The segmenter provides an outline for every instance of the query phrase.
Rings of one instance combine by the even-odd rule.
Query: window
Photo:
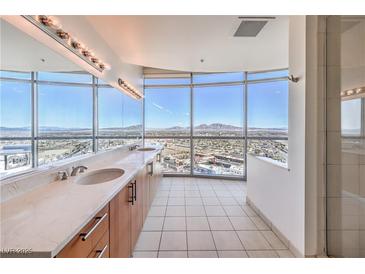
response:
[[[8,175],[17,172],[26,170],[32,167],[32,151],[31,147],[32,123],[32,106],[32,93],[31,84],[27,81],[22,81],[22,74],[13,73],[13,77],[20,76],[19,81],[13,81],[1,80],[0,83],[0,143],[0,175]],[[1,72],[1,76],[11,76],[1,71]]]
[[[238,176],[242,177],[244,174],[244,139],[194,139],[194,174],[211,175]]]
[[[86,84],[92,84],[92,75],[85,73],[79,72],[81,73],[65,73],[45,72],[38,72],[38,80],[40,81],[59,82],[74,83],[81,84],[79,83]]]
[[[136,100],[121,92],[120,91],[110,87],[100,88],[99,86],[98,93],[98,123],[99,127],[98,134],[98,150],[108,150],[116,147],[131,144],[142,138],[142,107],[141,100]]]
[[[250,83],[248,85],[248,143],[247,152],[251,154],[285,164],[287,163],[288,145],[288,81],[268,81],[270,82]]]
[[[40,82],[38,86],[38,136],[37,140],[38,158],[38,165],[43,165],[92,152],[93,105],[93,90],[91,85],[77,85],[88,79],[91,84],[92,80],[91,75],[79,73],[72,74],[68,73],[60,73],[38,72],[38,80],[47,81],[47,84]],[[57,82],[65,82],[61,84]]]
[[[170,74],[165,78],[157,74],[145,75],[145,130],[144,135],[146,144],[156,143],[165,145],[165,156],[162,161],[165,173],[187,174],[201,176],[217,176],[246,178],[246,153],[248,152],[260,157],[265,157],[283,165],[287,163],[288,143],[288,95],[287,70],[247,73],[247,81],[245,81],[246,72],[216,73],[193,73],[189,82],[186,76],[184,81]]]
[[[238,82],[242,82],[244,79],[244,74],[241,72],[233,72],[231,73],[216,73],[198,74],[194,74],[193,77],[193,83],[196,84],[217,83]]]
[[[170,139],[164,138],[162,139],[146,139],[146,145],[160,145],[164,147],[163,157],[161,160],[164,172],[167,173],[190,174],[191,170],[191,166],[190,162],[191,158],[190,143],[190,139]]]
[[[120,146],[132,144],[141,139],[142,133],[142,101],[134,99],[102,82],[102,86],[95,85],[99,80],[89,74],[81,72],[69,73],[0,71],[0,174],[2,178],[20,171],[90,153],[99,150],[107,150]],[[93,116],[99,112],[99,137],[96,133],[97,129]],[[98,106],[94,106],[94,98],[99,102]],[[32,122],[34,116],[36,121]]]
[[[31,137],[31,121],[32,117],[31,113],[31,84],[28,82],[12,81],[0,80],[0,120],[1,128],[0,137]]]
[[[123,94],[119,91],[113,88],[98,88],[98,124],[99,128],[98,132],[99,136],[123,136]]]
[[[38,84],[38,112],[39,136],[66,136],[70,137],[77,136],[92,136],[93,114],[93,96],[92,87],[86,87],[62,85],[50,85]]]
[[[205,87],[195,87],[193,92],[194,96],[193,103],[194,101],[194,136],[231,136],[236,137],[238,136],[243,137],[244,101],[243,85],[239,85],[237,86],[227,86]]]
[[[161,136],[185,136],[190,135],[190,88],[149,88],[145,90],[145,134],[150,137]]]

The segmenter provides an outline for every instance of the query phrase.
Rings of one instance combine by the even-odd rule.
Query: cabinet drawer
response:
[[[109,258],[109,231],[106,231],[102,237],[91,252],[88,257],[91,258]]]
[[[109,227],[109,204],[101,210],[101,211],[97,213],[91,221],[72,239],[56,257],[65,258],[85,258],[89,255],[108,229]]]

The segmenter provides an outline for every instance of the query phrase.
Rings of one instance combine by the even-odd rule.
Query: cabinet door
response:
[[[141,172],[141,181],[143,185],[143,223],[146,218],[148,214],[150,207],[150,201],[149,196],[150,188],[148,174],[147,167],[145,167]]]
[[[110,203],[110,257],[115,258],[127,258],[131,256],[131,220],[130,209],[131,209],[129,201],[131,197],[131,194],[128,185],[122,189],[118,195],[116,195]]]
[[[131,232],[132,246],[132,250],[134,249],[140,233],[142,229],[143,221],[143,184],[141,184],[141,180],[139,175],[131,182],[133,186],[134,199],[133,203],[131,207]]]

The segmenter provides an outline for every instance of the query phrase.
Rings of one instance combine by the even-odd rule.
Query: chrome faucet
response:
[[[67,180],[69,176],[67,170],[62,170],[64,171],[58,171],[58,180]]]
[[[76,176],[79,170],[80,173],[82,173],[86,170],[89,169],[85,166],[79,166],[75,167],[72,167],[71,177],[72,176]]]
[[[129,146],[129,150],[131,151],[135,150],[139,147],[141,146],[137,144]]]

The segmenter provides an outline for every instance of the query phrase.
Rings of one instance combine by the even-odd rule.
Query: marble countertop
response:
[[[144,152],[138,151],[129,152],[122,158],[118,161],[108,162],[98,168],[121,168],[125,170],[124,176],[105,183],[90,185],[78,185],[74,181],[76,177],[71,177],[67,180],[53,182],[40,187],[29,192],[4,202],[0,204],[0,253],[6,254],[11,251],[30,252],[22,255],[25,257],[53,257],[59,253],[62,249],[93,217],[99,211],[149,162],[161,151],[157,150]]]

